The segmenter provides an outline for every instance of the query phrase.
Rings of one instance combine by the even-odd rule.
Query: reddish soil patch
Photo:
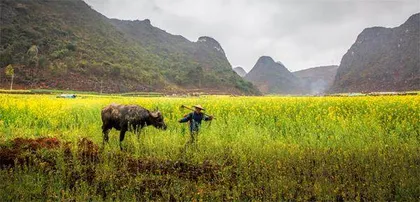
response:
[[[20,151],[16,149],[13,149],[5,147],[0,147],[0,168],[5,168],[9,167],[14,166],[15,162],[16,161],[22,163],[23,163],[24,160],[25,159],[20,157]]]
[[[31,139],[21,138],[17,138],[12,141],[13,147],[15,149],[19,149],[30,150],[35,151],[43,148],[48,149],[52,149],[59,148],[60,146],[60,141],[56,138],[43,138]]]
[[[29,165],[35,163],[34,159],[38,159],[42,163],[45,165],[52,166],[56,163],[51,160],[45,157],[41,156],[35,154],[36,151],[44,148],[47,149],[55,149],[60,147],[60,141],[55,138],[41,138],[35,139],[17,138],[11,141],[11,146],[4,145],[0,145],[0,168],[14,167],[16,162],[19,165]]]
[[[90,140],[86,138],[83,138],[79,141],[78,146],[78,157],[82,164],[95,163],[99,162],[99,147],[94,143]]]

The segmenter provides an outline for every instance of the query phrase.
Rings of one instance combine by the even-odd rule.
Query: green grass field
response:
[[[73,200],[82,201],[119,200],[123,201],[140,200],[234,200],[245,201],[249,200],[348,201],[415,201],[420,199],[420,96],[352,97],[246,97],[211,96],[196,98],[148,98],[89,96],[73,99],[58,99],[53,95],[16,95],[0,94],[0,198],[5,201],[54,200]],[[133,133],[127,132],[123,145],[125,150],[120,152],[118,144],[118,132],[113,130],[110,135],[110,143],[103,147],[102,142],[100,110],[109,103],[136,104],[152,110],[157,107],[163,114],[169,129],[164,131],[149,127],[143,130],[139,139]],[[201,104],[217,118],[212,123],[204,122],[196,144],[184,147],[189,138],[188,126],[177,122],[187,111],[179,107],[183,105]]]

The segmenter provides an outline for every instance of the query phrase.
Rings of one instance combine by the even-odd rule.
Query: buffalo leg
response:
[[[103,138],[103,143],[104,145],[106,141],[107,143],[109,139],[109,133],[111,128],[106,127],[106,125],[104,125],[102,126]]]
[[[136,132],[136,134],[139,141],[142,131],[141,129],[143,129],[141,127],[137,127]]]
[[[137,136],[137,139],[140,139],[140,134],[141,130],[138,128],[137,127],[135,132]]]
[[[120,143],[120,148],[122,151],[122,142],[124,139],[126,131],[125,130],[121,130],[120,133],[120,140],[119,145]]]
[[[139,140],[139,127],[137,125],[133,125],[134,133],[137,137]]]

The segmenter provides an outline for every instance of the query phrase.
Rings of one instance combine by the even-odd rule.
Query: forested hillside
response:
[[[191,90],[241,94],[256,94],[260,92],[250,83],[245,81],[234,73],[225,55],[217,55],[219,51],[202,40],[191,42],[180,36],[174,36],[152,26],[149,21],[120,21],[121,26],[114,20],[109,19],[94,10],[82,0],[50,1],[3,0],[1,6],[0,86],[8,86],[9,79],[4,72],[4,68],[11,63],[15,71],[15,86],[21,88],[41,88],[98,91],[110,92],[149,91],[175,92]],[[145,34],[141,37],[131,34],[121,25],[125,23],[134,25],[148,22],[147,26],[133,27],[137,30],[143,30]],[[168,40],[159,40],[159,31],[161,35],[166,36]],[[207,36],[199,39],[212,39]]]

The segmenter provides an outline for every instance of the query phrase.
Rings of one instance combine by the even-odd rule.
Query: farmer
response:
[[[200,105],[195,105],[194,108],[194,112],[192,112],[188,114],[183,118],[179,120],[179,123],[189,122],[190,130],[190,134],[191,138],[189,141],[189,143],[193,143],[201,125],[202,120],[207,121],[211,121],[213,118],[213,116],[208,116],[202,113],[205,109]]]

